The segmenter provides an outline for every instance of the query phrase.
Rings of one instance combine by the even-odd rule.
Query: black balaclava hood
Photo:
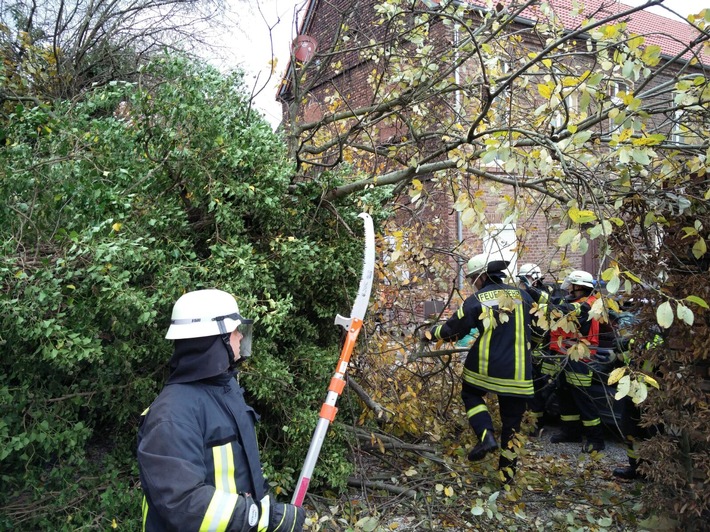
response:
[[[228,343],[224,339],[222,335],[215,335],[206,337],[175,340],[173,355],[169,362],[171,371],[167,384],[194,382],[219,376],[231,377],[230,361],[233,355]]]

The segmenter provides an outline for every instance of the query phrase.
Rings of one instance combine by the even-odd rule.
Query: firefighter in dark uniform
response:
[[[503,283],[504,271],[510,262],[501,260],[491,260],[488,254],[480,254],[473,257],[467,264],[467,277],[475,288],[475,293],[466,299],[460,309],[442,325],[434,326],[426,337],[431,340],[456,341],[464,337],[475,327],[479,332],[465,360],[461,395],[467,414],[468,420],[479,441],[468,454],[469,461],[477,461],[498,448],[491,416],[484,400],[486,393],[493,393],[498,396],[502,425],[499,467],[505,481],[512,480],[518,459],[509,447],[514,434],[519,431],[526,405],[533,392],[530,345],[529,341],[531,298],[527,293],[517,288]]]
[[[614,468],[612,472],[614,477],[630,480],[644,477],[638,470],[639,466],[644,460],[640,458],[638,446],[641,440],[648,439],[655,435],[659,432],[659,426],[641,427],[641,413],[640,406],[634,403],[631,397],[627,395],[621,399],[621,420],[620,427],[627,446],[628,465]],[[619,342],[624,361],[628,365],[633,365],[630,353],[635,342],[628,338]],[[664,342],[661,332],[656,332],[651,340],[645,343],[643,349],[648,350],[660,348]],[[640,368],[647,376],[656,373],[650,361],[646,360],[641,364]]]
[[[589,365],[599,343],[599,321],[590,317],[591,308],[597,298],[593,295],[594,283],[592,275],[585,271],[577,270],[570,273],[561,286],[570,292],[565,301],[558,304],[551,303],[550,337],[549,350],[554,355],[567,356],[563,366],[563,373],[560,383],[559,396],[562,430],[551,437],[551,443],[572,442],[582,442],[582,435],[586,436],[586,442],[582,448],[583,452],[601,451],[605,449],[604,435],[599,412],[589,392],[592,382],[592,371]],[[588,348],[587,356],[571,356],[572,352],[584,343]],[[546,293],[540,292],[539,303],[544,304],[548,297]]]
[[[137,456],[143,493],[143,531],[301,531],[305,517],[303,508],[274,501],[263,476],[255,432],[256,413],[245,402],[242,389],[235,379],[236,364],[251,350],[251,321],[241,317],[235,298],[224,291],[210,289],[186,293],[175,304],[166,338],[174,341],[174,352],[170,362],[171,373],[165,386],[151,406],[143,413],[138,435]]]

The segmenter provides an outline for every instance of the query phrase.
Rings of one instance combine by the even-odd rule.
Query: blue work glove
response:
[[[305,510],[301,507],[285,503],[272,502],[270,495],[266,495],[261,501],[261,515],[258,524],[257,532],[301,532],[305,519]]]
[[[468,334],[455,343],[459,347],[470,347],[475,341],[479,334],[478,328],[473,327]]]

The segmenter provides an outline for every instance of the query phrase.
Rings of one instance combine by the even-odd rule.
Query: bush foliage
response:
[[[338,352],[338,329],[332,324],[335,313],[346,313],[359,279],[362,256],[362,229],[356,214],[367,207],[355,198],[325,208],[319,204],[320,184],[294,184],[282,141],[249,105],[238,74],[224,75],[203,64],[167,55],[144,68],[138,83],[113,82],[70,101],[5,103],[0,117],[3,142],[0,187],[1,275],[0,316],[2,418],[0,422],[1,528],[72,530],[79,528],[138,527],[140,512],[134,449],[138,417],[162,387],[172,346],[163,339],[172,304],[185,291],[215,286],[235,294],[244,313],[257,319],[254,357],[242,367],[241,380],[262,418],[260,431],[265,467],[277,492],[294,486]],[[339,436],[327,440],[315,481],[341,488],[350,469]]]

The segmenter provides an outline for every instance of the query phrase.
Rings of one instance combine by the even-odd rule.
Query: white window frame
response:
[[[630,88],[628,84],[622,81],[616,80],[611,80],[608,87],[608,92],[611,102],[616,106],[622,103],[623,99],[617,95],[621,92],[627,93]],[[617,128],[619,127],[612,118],[609,118],[608,123],[609,133],[613,132]]]
[[[673,124],[669,140],[675,144],[683,144],[687,143],[688,139],[688,131],[683,131],[681,123],[682,119],[684,115],[685,111],[681,109],[676,109],[674,112],[674,117]]]
[[[565,124],[565,104],[561,101],[554,113],[550,122],[551,126],[557,131]],[[579,104],[578,95],[576,91],[572,89],[564,98],[564,102],[566,102],[566,107],[568,115],[577,112]]]
[[[507,224],[488,224],[486,227],[486,232],[483,237],[483,252],[490,255],[497,254],[501,255],[504,260],[510,261],[507,271],[508,276],[513,280],[517,272],[518,242],[515,224],[509,223]]]

